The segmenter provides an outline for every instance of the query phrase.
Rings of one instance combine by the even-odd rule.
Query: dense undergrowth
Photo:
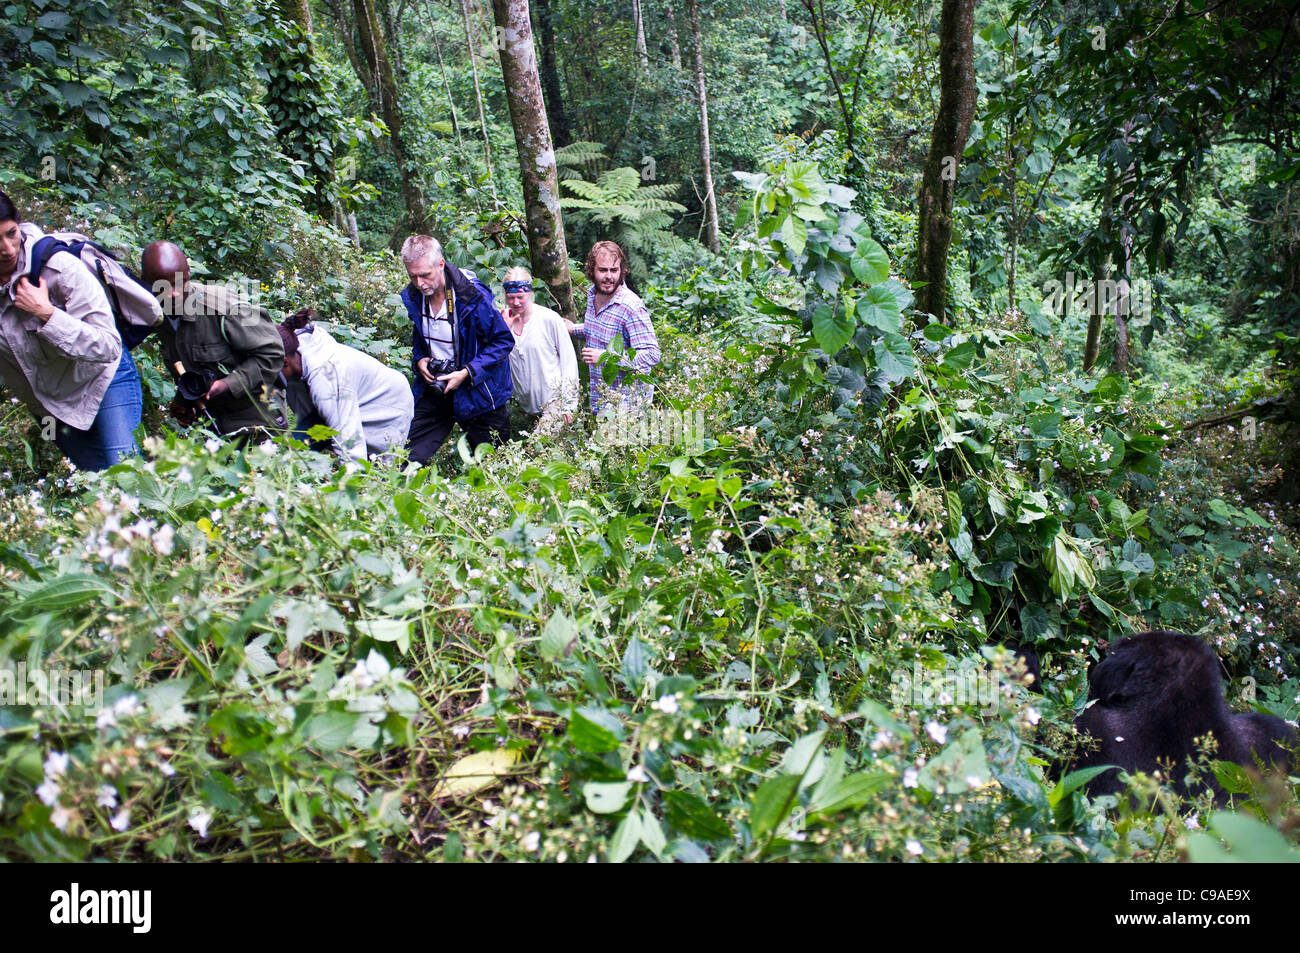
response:
[[[1236,797],[1234,814],[1180,802],[1149,778],[1134,780],[1135,802],[1084,798],[1076,775],[1057,783],[1045,768],[1076,745],[1070,726],[1086,695],[1086,667],[1119,634],[1167,626],[1206,637],[1223,658],[1230,701],[1296,719],[1296,633],[1300,631],[1296,514],[1269,502],[1272,473],[1257,445],[1228,430],[1183,431],[1194,391],[1072,369],[1061,357],[1077,329],[991,314],[969,327],[913,329],[910,294],[848,207],[852,196],[795,162],[756,178],[745,273],[699,267],[647,289],[665,357],[654,378],[660,403],[703,415],[703,439],[682,445],[621,445],[588,419],[554,441],[521,441],[475,460],[449,448],[433,468],[345,465],[281,442],[243,449],[169,431],[154,414],[144,455],[103,474],[70,474],[16,405],[5,419],[0,668],[106,672],[102,705],[10,704],[0,708],[0,854],[10,859],[705,859],[1002,860],[1212,859],[1223,848],[1287,857],[1300,819],[1292,786],[1203,762]],[[398,366],[406,361],[393,262],[323,245],[306,225],[296,264],[264,280],[273,305],[319,304],[346,339]],[[1046,692],[1028,693],[1004,641],[1034,644],[1045,662]],[[155,407],[171,394],[155,368],[144,375]]]

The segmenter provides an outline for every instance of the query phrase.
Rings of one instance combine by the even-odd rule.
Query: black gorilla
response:
[[[1083,753],[1071,769],[1114,764],[1129,772],[1154,772],[1158,762],[1173,764],[1172,786],[1186,797],[1189,793],[1183,780],[1187,759],[1196,755],[1195,738],[1212,733],[1218,742],[1217,758],[1254,768],[1257,756],[1267,766],[1286,768],[1288,755],[1282,746],[1296,746],[1297,733],[1280,718],[1256,713],[1232,715],[1222,694],[1218,660],[1212,649],[1194,636],[1170,631],[1156,631],[1130,637],[1117,643],[1090,674],[1089,707],[1074,721],[1079,732],[1091,734],[1098,742],[1097,748]],[[1090,796],[1123,791],[1117,770],[1100,773],[1086,785]],[[1220,799],[1225,793],[1210,779],[1210,787]]]

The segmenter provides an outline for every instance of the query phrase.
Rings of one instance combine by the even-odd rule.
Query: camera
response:
[[[427,367],[429,374],[435,378],[431,385],[441,393],[445,393],[446,381],[437,379],[439,376],[452,373],[458,369],[453,361],[442,360],[430,358],[428,362]]]
[[[196,403],[204,399],[217,377],[216,373],[206,367],[198,371],[186,371],[180,375],[177,385],[177,393],[181,398],[190,403]]]

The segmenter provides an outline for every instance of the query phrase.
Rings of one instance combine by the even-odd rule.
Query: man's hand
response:
[[[190,427],[198,417],[200,406],[185,400],[179,396],[175,396],[169,407],[169,413],[181,426]]]
[[[439,376],[438,379],[447,382],[443,393],[448,394],[454,391],[468,378],[470,373],[468,368],[463,368],[459,370],[448,374]]]
[[[589,365],[596,365],[600,360],[604,353],[604,349],[589,347],[584,347],[581,351],[581,356],[584,362]]]
[[[46,282],[43,278],[39,279],[39,284],[33,285],[28,277],[24,275],[19,278],[14,296],[14,301],[18,308],[32,314],[44,323],[52,316],[54,308],[49,298]]]
[[[205,402],[214,400],[228,393],[230,389],[225,379],[216,379],[205,396]]]
[[[426,384],[432,384],[436,378],[427,370],[431,358],[420,358],[416,365],[417,371],[420,376]]]

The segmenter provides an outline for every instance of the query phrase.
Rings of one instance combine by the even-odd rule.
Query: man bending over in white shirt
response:
[[[402,373],[383,364],[370,355],[342,344],[313,322],[315,310],[303,309],[278,326],[285,349],[284,374],[288,380],[302,379],[307,385],[313,405],[326,425],[337,433],[333,443],[341,452],[358,460],[366,459],[367,453],[384,454],[405,444],[414,410],[413,396],[408,381]]]

